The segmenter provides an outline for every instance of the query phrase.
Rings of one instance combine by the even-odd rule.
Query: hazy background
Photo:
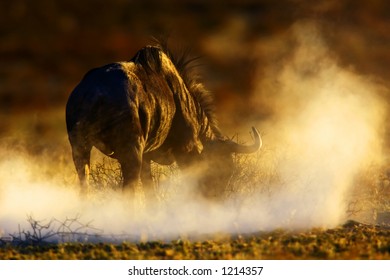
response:
[[[389,73],[390,19],[388,2],[379,0],[371,1],[301,1],[297,0],[285,1],[187,1],[133,1],[127,0],[99,1],[31,1],[17,0],[0,2],[0,107],[2,115],[0,135],[5,135],[14,128],[10,117],[20,113],[36,114],[38,128],[44,132],[50,128],[38,119],[47,115],[44,111],[63,107],[70,92],[88,69],[111,62],[130,59],[139,48],[150,42],[150,37],[169,34],[173,45],[177,47],[192,47],[194,56],[203,56],[200,71],[207,86],[215,93],[221,126],[236,125],[240,120],[239,116],[259,118],[267,118],[276,110],[265,104],[262,99],[269,99],[271,93],[267,91],[256,92],[257,102],[248,102],[257,87],[257,83],[267,69],[281,68],[291,55],[297,43],[297,39],[287,34],[296,21],[315,20],[320,33],[328,47],[328,53],[340,66],[371,77],[387,86]]]
[[[390,20],[390,4],[385,1],[310,1],[293,0],[289,1],[211,1],[132,1],[128,0],[98,1],[29,1],[18,0],[0,2],[0,64],[0,106],[2,114],[50,110],[54,107],[63,107],[70,92],[88,69],[110,62],[130,59],[139,48],[150,42],[150,37],[169,34],[173,45],[180,47],[191,47],[195,56],[202,56],[202,72],[204,81],[215,94],[222,115],[221,124],[230,122],[226,117],[254,114],[258,117],[266,117],[273,113],[274,109],[261,105],[261,101],[254,104],[248,102],[265,70],[271,67],[280,68],[288,60],[297,44],[296,38],[286,35],[296,22],[311,20],[315,21],[320,33],[328,47],[328,52],[340,66],[374,78],[387,85],[389,72]],[[269,98],[270,92],[257,92],[256,99]],[[1,133],[6,134],[9,128],[7,122],[2,121]]]
[[[390,196],[388,158],[390,137],[389,126],[390,3],[384,0],[265,1],[253,0],[182,1],[164,0],[157,1],[103,0],[72,1],[16,1],[0,1],[0,135],[1,177],[3,215],[0,220],[0,227],[10,230],[30,212],[44,214],[56,202],[58,214],[75,206],[60,197],[75,199],[73,194],[51,193],[54,185],[77,185],[77,179],[72,165],[65,127],[64,109],[68,95],[89,69],[115,61],[128,60],[154,36],[169,35],[171,45],[177,49],[190,47],[194,56],[201,56],[199,71],[206,86],[214,93],[220,126],[227,135],[243,142],[250,142],[249,127],[255,125],[263,135],[264,146],[256,168],[257,180],[249,184],[260,189],[253,200],[234,207],[230,204],[210,209],[196,203],[177,217],[185,231],[196,231],[197,227],[240,232],[280,227],[334,226],[345,217],[345,211],[352,207],[351,211],[373,209],[388,209]],[[121,211],[110,206],[102,210],[101,220],[113,215],[124,218],[121,228],[132,228]],[[355,195],[368,196],[372,205],[361,208],[350,193],[354,189]],[[173,207],[160,214],[156,229],[172,217]],[[86,216],[94,214],[95,208],[85,205]],[[257,214],[258,220],[254,222],[246,219]],[[198,221],[190,226],[182,225],[190,220]],[[215,217],[204,223],[203,217]],[[274,190],[265,195],[265,189]]]

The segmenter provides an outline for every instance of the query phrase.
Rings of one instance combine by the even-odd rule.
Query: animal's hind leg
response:
[[[142,158],[141,153],[137,152],[134,148],[132,149],[130,148],[117,153],[121,156],[117,157],[117,158],[121,166],[122,173],[123,179],[123,192],[128,196],[134,196],[136,187],[140,184],[140,176],[141,172]]]
[[[90,162],[90,158],[91,148],[81,147],[77,147],[73,146],[72,149],[72,153],[73,159],[78,176],[80,181],[81,189],[80,193],[83,195],[87,195],[89,191],[89,182]]]
[[[142,167],[141,177],[143,189],[145,197],[146,204],[148,204],[153,205],[157,203],[157,197],[156,192],[154,187],[154,183],[152,178],[151,165],[151,161],[148,159],[143,158]]]

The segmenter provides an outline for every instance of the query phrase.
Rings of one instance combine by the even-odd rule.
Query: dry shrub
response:
[[[385,213],[390,213],[390,175],[385,168],[376,166],[370,166],[356,177],[353,188],[348,199],[348,204],[347,213],[350,218],[361,220],[368,223],[390,224],[390,218],[384,219]]]
[[[122,190],[123,178],[119,163],[115,160],[105,156],[100,155],[97,160],[94,160],[91,165],[90,182],[91,190],[99,197],[106,197],[107,192],[117,192]],[[180,180],[179,169],[176,164],[165,166],[152,162],[151,165],[152,177],[157,197],[161,200],[168,200],[171,194],[179,189]]]
[[[281,179],[277,171],[277,162],[267,161],[272,152],[264,150],[249,155],[241,154],[233,154],[234,170],[225,191],[221,196],[226,197],[230,197],[238,194],[243,195],[247,194],[249,195],[258,192],[271,193],[275,186],[281,184]],[[90,183],[92,189],[96,192],[119,191],[122,187],[122,176],[120,166],[117,161],[105,156],[100,156],[99,159],[91,164]],[[175,163],[171,165],[162,165],[152,162],[151,165],[152,177],[156,193],[160,200],[166,201],[174,194],[181,191],[183,184],[180,168]]]
[[[258,153],[246,155],[242,154],[233,154],[234,170],[222,197],[230,199],[237,197],[250,197],[255,194],[259,194],[270,197],[285,188],[289,188],[289,183],[286,179],[280,172],[280,165],[283,158],[275,154],[275,151],[263,147]],[[353,219],[368,223],[389,223],[389,219],[384,220],[385,214],[390,212],[390,176],[383,167],[371,166],[356,176],[351,190],[345,198],[346,208],[345,210],[347,219]],[[93,189],[95,194],[102,199],[109,197],[106,192],[119,192],[122,188],[122,176],[119,164],[116,160],[103,156],[92,164],[90,180],[91,189]],[[152,162],[151,168],[155,191],[159,200],[163,202],[168,202],[174,195],[183,191],[183,183],[181,173],[179,167],[175,164],[165,166]]]

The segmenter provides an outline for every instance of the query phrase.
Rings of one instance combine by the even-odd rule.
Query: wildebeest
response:
[[[82,186],[82,190],[86,188],[86,171],[89,167],[91,150],[93,146],[105,154],[118,160],[122,171],[124,191],[132,191],[139,182],[143,181],[144,191],[153,193],[150,161],[165,165],[175,162],[182,169],[199,167],[199,191],[207,197],[219,195],[221,188],[228,182],[233,170],[232,153],[253,153],[261,147],[261,139],[257,130],[253,127],[254,144],[247,146],[238,144],[224,137],[217,126],[211,95],[188,69],[189,61],[185,56],[176,58],[161,44],[154,46],[147,46],[138,51],[130,61],[109,64],[89,71],[72,92],[66,105],[66,124],[74,163]]]

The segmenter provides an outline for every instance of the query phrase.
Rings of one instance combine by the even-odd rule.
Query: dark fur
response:
[[[131,61],[111,64],[89,71],[70,96],[66,108],[66,123],[74,161],[82,186],[86,183],[85,175],[89,162],[91,148],[94,146],[104,153],[118,160],[121,166],[125,189],[132,190],[141,178],[147,191],[151,189],[150,160],[162,164],[170,164],[176,161],[181,168],[197,166],[201,168],[200,181],[209,186],[203,189],[209,192],[211,183],[215,187],[229,179],[232,167],[231,154],[234,150],[236,144],[224,138],[218,128],[211,95],[190,71],[188,56],[174,57],[162,44],[155,46],[148,46],[140,50]]]

